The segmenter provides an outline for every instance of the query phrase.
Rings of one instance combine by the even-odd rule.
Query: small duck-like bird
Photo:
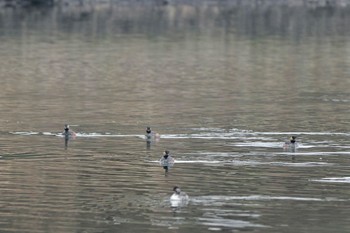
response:
[[[69,137],[75,137],[76,135],[76,133],[74,131],[70,130],[69,125],[67,124],[65,124],[64,129],[63,135],[68,138]]]
[[[291,140],[284,143],[283,148],[286,149],[295,150],[297,147],[296,136],[291,136],[290,139]]]
[[[173,189],[173,193],[170,198],[171,207],[175,208],[184,206],[188,204],[189,199],[188,195],[184,192],[182,192],[178,186],[175,186]]]
[[[169,169],[169,168],[173,166],[175,161],[174,160],[170,155],[170,153],[168,150],[164,151],[164,155],[161,157],[160,162],[159,160],[161,167],[162,165],[165,171],[165,173],[167,173]]]
[[[160,137],[158,133],[153,132],[150,127],[147,127],[146,129],[146,133],[145,137],[146,135],[146,140],[150,140],[159,139],[159,137]]]
[[[147,127],[146,130],[146,137],[147,139],[151,139],[152,135],[152,131],[150,127]]]

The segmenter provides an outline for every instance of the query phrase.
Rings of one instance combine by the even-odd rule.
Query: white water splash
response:
[[[332,178],[329,178],[315,179],[309,181],[320,182],[335,183],[350,183],[350,177],[330,177]]]

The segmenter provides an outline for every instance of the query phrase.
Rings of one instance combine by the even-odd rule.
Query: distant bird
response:
[[[152,137],[152,131],[150,127],[147,127],[146,130],[146,139],[151,139]]]
[[[70,139],[74,139],[76,137],[76,133],[74,131],[70,130],[69,126],[67,123],[64,127],[64,130],[62,134],[63,134],[65,143],[65,149],[69,148],[68,147],[68,142]]]
[[[145,137],[146,135],[146,140],[150,141],[152,140],[156,140],[160,138],[158,137],[160,137],[158,133],[153,132],[150,127],[147,127],[146,129],[146,133]]]
[[[67,138],[74,137],[76,136],[76,133],[74,131],[70,130],[69,125],[67,124],[65,124],[64,129],[63,135]]]
[[[170,155],[170,152],[167,150],[166,150],[160,160],[160,164],[164,169],[166,174],[168,172],[169,168],[173,166],[175,161],[174,160]]]
[[[173,193],[170,198],[171,207],[175,208],[180,207],[181,207],[188,204],[189,199],[188,195],[184,192],[182,192],[178,186],[175,186],[173,189]]]
[[[296,136],[291,136],[289,141],[285,142],[283,146],[284,149],[287,150],[295,151],[295,150],[297,147],[298,146],[296,140]]]

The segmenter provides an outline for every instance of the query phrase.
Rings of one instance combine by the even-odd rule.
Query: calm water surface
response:
[[[240,4],[228,1],[227,3],[203,2],[192,4],[171,3],[165,6],[149,3],[111,3],[77,6],[73,4],[49,9],[25,8],[1,8],[0,13],[0,167],[0,232],[7,232],[199,232],[306,232],[310,233],[350,232],[350,144],[350,42],[350,6],[306,6],[279,4]],[[190,196],[188,205],[175,210],[170,207],[169,197],[175,184]],[[157,162],[167,148],[177,161],[167,176]],[[300,146],[296,152],[283,151],[282,145],[292,135],[296,135]],[[66,123],[77,133],[76,139],[70,139],[66,148],[64,138],[60,135]],[[162,136],[149,144],[143,138],[146,126],[150,126]]]

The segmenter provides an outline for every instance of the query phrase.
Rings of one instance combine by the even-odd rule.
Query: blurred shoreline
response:
[[[350,35],[350,0],[232,0],[87,0],[54,0],[53,5],[18,5],[10,6],[10,2],[17,4],[15,0],[0,0],[2,4],[0,8],[0,16],[2,20],[0,27],[3,35],[11,35],[15,38],[20,38],[12,28],[22,29],[26,32],[31,31],[41,31],[45,27],[47,35],[56,35],[56,32],[71,34],[76,33],[85,38],[107,37],[121,35],[141,35],[153,38],[157,36],[163,36],[174,39],[202,33],[213,35],[230,35],[241,36],[245,38],[257,38],[274,37],[290,39],[298,43],[303,38],[331,38],[335,36],[346,37]]]
[[[0,0],[0,7],[17,7],[40,6],[45,6],[49,7],[60,6],[70,7],[83,6],[88,6],[111,5],[115,4],[132,5],[136,4],[139,5],[151,5],[162,6],[183,4],[187,5],[218,5],[241,6],[253,6],[251,7],[261,6],[282,5],[292,7],[305,7],[309,8],[326,7],[346,7],[350,5],[350,0]]]

